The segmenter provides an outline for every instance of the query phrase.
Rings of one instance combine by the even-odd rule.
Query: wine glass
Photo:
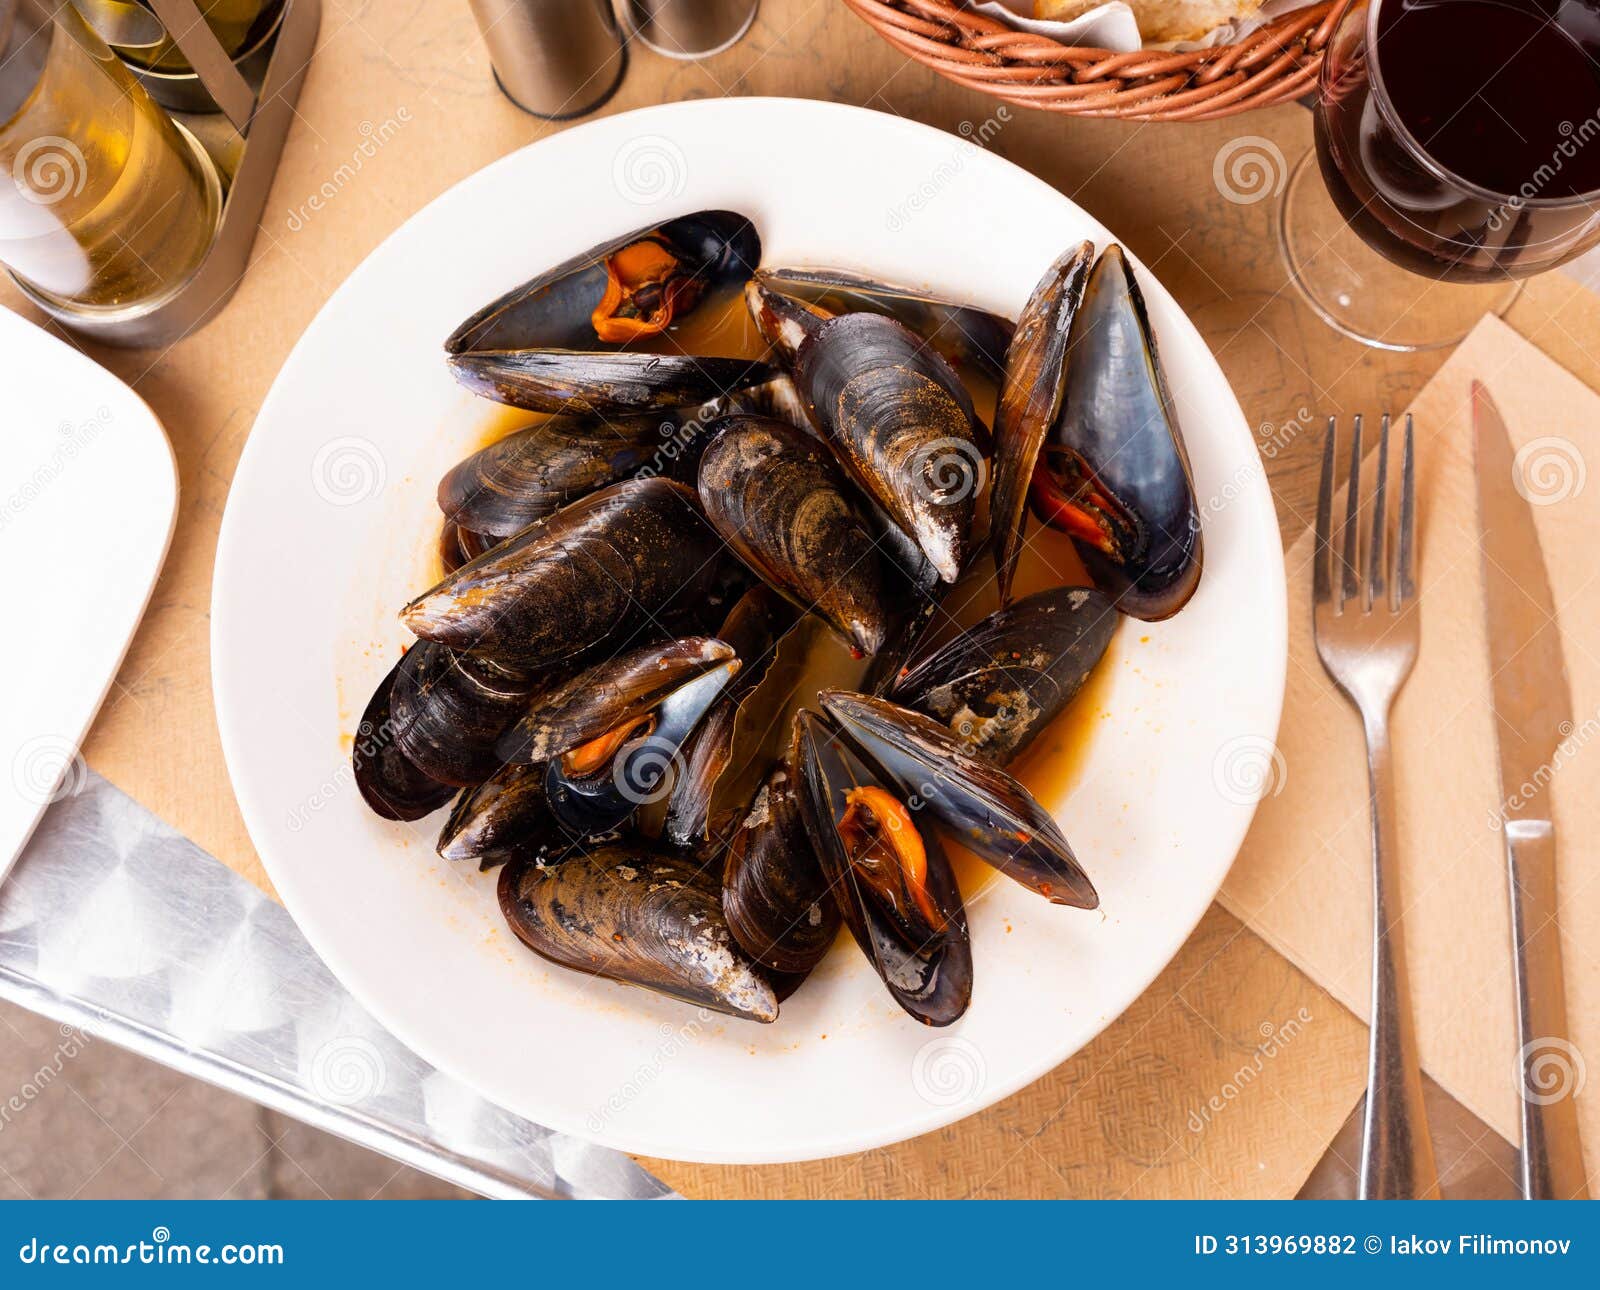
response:
[[[1314,113],[1315,147],[1293,170],[1280,207],[1279,241],[1291,278],[1313,308],[1333,327],[1360,342],[1388,350],[1427,350],[1459,342],[1486,312],[1502,313],[1520,291],[1520,280],[1563,264],[1600,242],[1600,0],[1355,0],[1344,11],[1326,51]]]

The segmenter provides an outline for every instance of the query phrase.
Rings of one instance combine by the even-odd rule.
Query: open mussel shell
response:
[[[652,409],[696,405],[772,380],[780,374],[764,361],[735,358],[654,354],[642,351],[598,352],[562,350],[468,352],[447,359],[455,378],[473,392],[506,405],[536,412],[583,412],[603,416],[644,413]]]
[[[854,499],[852,487],[823,443],[781,420],[737,415],[720,421],[700,463],[699,493],[708,521],[736,555],[768,584],[790,598],[800,609],[817,612],[840,636],[865,656],[875,653],[887,635],[882,571],[868,523]]]
[[[822,872],[846,925],[898,1004],[912,1017],[931,1026],[949,1025],[963,1015],[970,1002],[973,965],[965,913],[954,874],[935,836],[903,810],[897,827],[915,835],[914,847],[922,857],[922,872],[910,878],[919,899],[915,905],[892,898],[893,884],[880,874],[869,875],[867,862],[841,828],[852,812],[852,795],[864,791],[899,792],[890,774],[847,745],[829,721],[803,710],[797,716],[795,752],[803,821]]]
[[[900,323],[879,315],[860,313],[830,318],[800,344],[792,376],[812,419],[828,436],[855,479],[915,542],[945,582],[955,582],[965,561],[978,499],[988,472],[970,396],[946,361]]]
[[[577,498],[633,475],[649,463],[686,418],[672,409],[660,414],[608,419],[564,415],[514,432],[465,458],[440,479],[437,503],[451,525],[499,540],[513,535],[534,521],[545,518]]]
[[[734,736],[739,708],[738,701],[723,694],[713,705],[682,747],[678,767],[668,795],[666,814],[661,830],[667,841],[675,847],[689,848],[707,839],[710,814],[717,784],[732,761]]]
[[[680,849],[706,842],[714,833],[712,814],[717,784],[732,760],[734,735],[740,708],[746,696],[761,682],[774,658],[781,639],[797,619],[796,609],[765,584],[755,584],[736,602],[719,629],[718,637],[742,663],[738,673],[688,739],[682,750],[682,763],[669,796],[664,826],[665,838]]]
[[[503,763],[496,746],[504,733],[521,713],[536,687],[521,674],[430,641],[420,641],[409,648],[396,671],[389,709],[398,746],[412,763],[438,781],[459,786],[475,785],[490,775]]]
[[[1008,348],[994,425],[994,479],[990,499],[990,531],[1001,601],[1008,600],[1026,524],[1029,491],[1042,446],[1060,411],[1067,378],[1069,333],[1088,279],[1094,253],[1093,243],[1085,241],[1060,256],[1042,276],[1025,305]]]
[[[736,1017],[762,1022],[775,1021],[779,1007],[772,985],[734,940],[722,915],[719,887],[693,860],[627,841],[597,847],[548,869],[521,860],[504,868],[499,880],[499,902],[509,925],[523,943],[542,957],[561,966],[631,984]]]
[[[731,212],[706,210],[635,231],[591,249],[520,286],[468,319],[446,342],[449,365],[459,381],[476,392],[511,405],[537,411],[586,411],[604,415],[697,404],[777,375],[767,364],[731,357],[695,357],[672,350],[655,354],[644,351],[710,300],[740,287],[760,261],[759,239],[750,220]]]
[[[995,384],[1000,380],[1013,327],[1010,321],[981,309],[952,302],[914,289],[885,284],[842,269],[776,267],[759,269],[754,278],[763,290],[795,299],[831,315],[861,312],[880,314],[901,323],[929,343],[954,366],[970,368]]]
[[[693,493],[674,481],[654,477],[620,482],[581,498],[454,571],[401,610],[402,621],[420,637],[530,668],[572,657],[604,641],[617,638],[646,617],[664,614],[676,603],[693,603],[708,592],[717,574],[721,545],[705,522]]]
[[[606,344],[595,332],[594,315],[612,284],[616,254],[648,242],[661,249],[669,270],[663,285],[676,288],[672,305],[675,320],[723,290],[738,289],[753,273],[762,255],[759,237],[750,219],[730,211],[701,211],[627,233],[571,258],[509,292],[463,322],[445,343],[448,354],[459,354],[475,350],[596,349]]]
[[[354,738],[352,750],[352,768],[358,790],[371,809],[385,819],[410,821],[422,818],[447,803],[456,789],[426,774],[409,759],[399,746],[391,713],[391,697],[395,679],[405,661],[404,656],[382,679],[364,712]]]
[[[731,647],[721,641],[701,636],[636,645],[581,671],[542,696],[521,716],[502,741],[499,750],[504,760],[523,763],[542,762],[600,738],[646,716],[682,685],[735,656]]]
[[[572,751],[551,759],[546,770],[545,791],[552,812],[560,823],[575,834],[594,836],[619,826],[642,807],[662,800],[671,792],[675,777],[683,772],[682,747],[739,670],[738,660],[728,659],[678,686],[655,706],[645,726],[603,757],[578,761]],[[619,733],[632,734],[625,726]]]
[[[549,809],[544,790],[545,765],[508,764],[478,786],[464,790],[449,814],[436,846],[439,856],[456,863],[476,860],[483,870],[518,858],[556,860],[576,841],[558,825]]]
[[[1099,897],[1053,818],[1026,788],[1004,770],[967,752],[951,732],[933,719],[875,697],[842,691],[824,690],[818,700],[849,741],[876,762],[957,841],[1003,873],[1056,903],[1091,909],[1098,906]]]
[[[1067,384],[1061,408],[1046,438],[1032,482],[1032,506],[1038,518],[1070,533],[1094,582],[1116,598],[1120,611],[1152,621],[1174,615],[1190,599],[1201,577],[1202,547],[1200,520],[1190,466],[1141,293],[1122,249],[1112,244],[1095,263],[1071,327]]]
[[[732,934],[746,952],[764,966],[783,973],[807,973],[822,959],[837,935],[841,918],[805,827],[794,779],[787,766],[780,763],[762,784],[732,840],[723,877],[722,907]]]
[[[732,394],[722,401],[724,412],[728,414],[748,414],[775,418],[786,422],[808,433],[815,432],[803,402],[789,375],[780,375],[771,380]],[[702,436],[698,442],[703,447],[707,436]]]
[[[747,310],[763,338],[786,368],[793,369],[802,343],[817,331],[830,315],[809,304],[796,296],[785,293],[770,285],[759,271],[744,286],[744,296]]]
[[[439,544],[439,553],[441,565],[447,574],[452,572],[496,546],[501,539],[476,532],[446,520],[441,529]]]
[[[887,690],[887,698],[941,722],[964,748],[1001,767],[1018,757],[1073,699],[1107,649],[1120,619],[1110,598],[1095,588],[1058,586],[1026,596],[1001,609],[910,664]]]

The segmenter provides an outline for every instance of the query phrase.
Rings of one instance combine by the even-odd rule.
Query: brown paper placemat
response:
[[[1574,703],[1574,726],[1551,789],[1560,847],[1561,919],[1574,1052],[1553,1052],[1547,1072],[1576,1094],[1592,1171],[1600,1166],[1600,1098],[1583,1094],[1585,1055],[1600,1051],[1600,876],[1588,853],[1600,824],[1600,690],[1600,574],[1593,549],[1600,509],[1600,481],[1587,480],[1589,461],[1600,467],[1600,397],[1498,319],[1486,318],[1415,400],[1422,639],[1418,665],[1396,704],[1393,725],[1408,954],[1423,1062],[1441,1084],[1499,1132],[1516,1141],[1519,1086],[1505,867],[1497,815],[1500,804],[1482,601],[1468,385],[1474,377],[1488,385],[1518,448],[1529,446],[1524,471],[1560,621]],[[1322,672],[1312,645],[1309,607],[1312,536],[1308,532],[1289,552],[1290,672],[1273,785],[1223,893],[1224,903],[1358,1014],[1367,1014],[1370,964],[1370,864],[1366,774],[1358,719]]]
[[[931,1197],[936,1198],[1290,1198],[1348,1115],[1364,1081],[1365,1027],[1225,911],[1214,906],[1184,948],[1146,993],[1099,1038],[1048,1076],[977,1116],[896,1146],[837,1159],[781,1166],[723,1167],[644,1159],[644,1165],[688,1196],[727,1198]]]

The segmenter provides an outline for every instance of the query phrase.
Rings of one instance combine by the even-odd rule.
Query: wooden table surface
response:
[[[496,91],[465,0],[325,0],[321,38],[248,273],[228,310],[201,333],[159,352],[84,347],[138,389],[164,422],[179,460],[183,496],[174,546],[146,619],[84,750],[90,764],[239,872],[266,886],[227,782],[211,702],[208,648],[210,584],[217,532],[232,473],[259,406],[293,342],[338,284],[378,242],[426,202],[496,157],[564,127],[524,115]],[[855,104],[933,124],[1014,161],[1091,210],[1155,271],[1206,336],[1260,437],[1287,543],[1307,521],[1318,436],[1283,432],[1331,414],[1403,408],[1443,358],[1369,351],[1326,328],[1288,285],[1273,233],[1276,185],[1309,145],[1309,114],[1297,105],[1204,125],[1152,125],[1068,119],[1001,106],[902,59],[836,0],[763,0],[757,24],[737,47],[703,63],[672,62],[636,47],[626,81],[605,114],[670,100],[727,95],[803,96]],[[1075,1060],[1026,1092],[931,1139],[852,1160],[783,1170],[725,1171],[659,1165],[669,1179],[698,1194],[1236,1194],[1293,1195],[1360,1092],[1365,1029],[1227,914],[1214,909],[1189,946],[1142,1002]],[[1224,1078],[1262,1015],[1288,1015],[1303,1005],[1329,1020],[1234,1120],[1200,1147],[1184,1139],[1185,1090]],[[1530,284],[1509,320],[1592,385],[1600,371],[1579,338],[1594,327],[1589,295],[1571,282],[1549,277]],[[1261,186],[1245,193],[1217,177],[1242,150],[1265,161]],[[983,256],[985,229],[975,222],[960,256]],[[1221,962],[1234,970],[1190,998]],[[549,192],[547,202],[583,201],[583,193]],[[834,180],[845,200],[853,177],[844,169]],[[952,1150],[974,1163],[959,1171],[947,1165]],[[27,313],[7,286],[0,300]]]

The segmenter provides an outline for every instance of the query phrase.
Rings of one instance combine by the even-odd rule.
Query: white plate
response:
[[[485,410],[446,373],[440,343],[458,322],[509,287],[605,238],[699,208],[733,208],[756,220],[767,261],[851,267],[1014,315],[1045,266],[1070,242],[1113,235],[1056,191],[971,143],[891,116],[810,101],[740,99],[676,103],[586,124],[511,155],[451,189],[386,240],[334,295],[293,351],[262,410],[240,464],[222,529],[212,607],[215,690],[225,751],[245,819],[275,885],[308,938],[357,998],[426,1059],[531,1120],[637,1153],[701,1161],[772,1162],[858,1151],[926,1132],[995,1102],[1063,1061],[1114,1019],[1170,961],[1214,896],[1242,840],[1276,731],[1286,666],[1284,581],[1278,527],[1251,434],[1215,361],[1168,293],[1139,270],[1205,504],[1205,575],[1195,600],[1173,621],[1119,632],[1107,707],[1083,779],[1056,809],[1103,895],[1103,916],[1052,906],[1012,883],[995,883],[972,910],[976,983],[970,1012],[952,1029],[929,1032],[900,1013],[858,954],[835,951],[771,1027],[726,1021],[642,992],[546,966],[513,942],[494,904],[494,877],[452,869],[431,852],[441,816],[409,828],[372,817],[350,782],[348,743],[366,700],[405,639],[394,612],[424,582],[438,523],[434,483],[481,435]]]
[[[88,771],[77,749],[121,663],[164,562],[176,515],[177,479],[171,448],[154,413],[128,386],[73,347],[0,307],[0,581],[13,595],[13,620],[0,638],[0,674],[8,678],[0,726],[0,879],[18,854],[46,806],[83,788]]]

